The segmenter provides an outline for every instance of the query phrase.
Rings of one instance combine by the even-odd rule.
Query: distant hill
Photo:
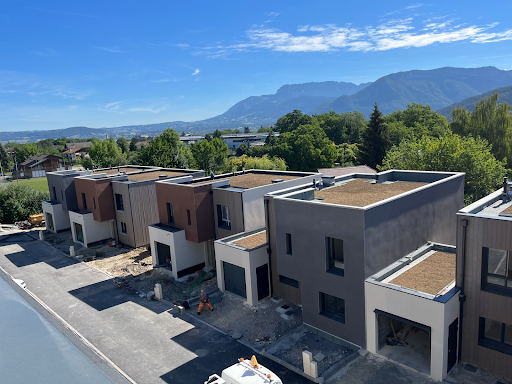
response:
[[[499,94],[499,98],[498,103],[506,102],[510,105],[512,105],[512,86],[506,86],[504,87],[496,88],[478,95],[471,97],[465,99],[459,102],[451,104],[447,106],[436,111],[437,113],[442,115],[446,117],[451,122],[451,111],[456,108],[460,107],[465,108],[469,111],[473,111],[478,101],[484,98],[486,98],[498,92]]]
[[[342,96],[331,102],[326,102],[307,112],[319,114],[333,110],[339,113],[357,110],[369,115],[373,108],[374,103],[377,102],[382,113],[389,113],[398,109],[404,109],[409,103],[414,102],[428,104],[435,110],[490,90],[494,88],[512,85],[512,71],[500,70],[494,67],[472,68],[455,68],[447,67],[433,70],[416,70],[391,74],[383,77],[353,95]]]
[[[512,71],[500,70],[494,67],[472,68],[454,68],[448,67],[432,70],[416,70],[391,74],[383,77],[372,83],[358,84],[332,81],[285,85],[278,89],[275,94],[249,97],[237,103],[223,114],[204,120],[192,122],[175,121],[152,124],[93,129],[85,127],[75,127],[63,129],[44,131],[0,132],[0,141],[5,142],[9,141],[26,142],[49,138],[69,137],[76,138],[103,137],[107,134],[111,137],[130,137],[142,134],[157,134],[168,127],[174,128],[179,132],[203,134],[217,129],[240,128],[247,126],[254,130],[262,126],[274,125],[278,118],[295,109],[300,109],[303,113],[318,114],[333,110],[340,113],[357,110],[369,116],[376,101],[384,114],[399,109],[403,109],[412,102],[427,104],[435,111],[472,97],[478,97],[500,87],[512,86]],[[499,99],[505,101],[509,93],[505,92]]]

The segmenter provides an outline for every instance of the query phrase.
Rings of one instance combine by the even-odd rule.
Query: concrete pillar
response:
[[[39,231],[39,240],[43,241],[44,240],[44,236],[43,231]]]
[[[162,289],[161,284],[157,283],[156,285],[155,283],[155,288],[154,290],[156,299],[163,299],[163,293]]]
[[[311,376],[311,369],[312,357],[312,353],[308,351],[303,351],[302,354],[303,361],[304,373]]]
[[[69,251],[70,256],[73,257],[75,256],[75,251],[74,246],[70,246]]]
[[[309,375],[314,378],[318,378],[318,371],[317,362],[312,361],[310,365],[310,373]]]

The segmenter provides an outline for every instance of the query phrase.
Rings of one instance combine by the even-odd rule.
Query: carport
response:
[[[431,356],[431,327],[376,309],[374,311],[377,317],[379,354],[392,360],[415,369],[430,376]]]

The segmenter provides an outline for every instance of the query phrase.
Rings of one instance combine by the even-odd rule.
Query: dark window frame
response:
[[[118,222],[119,224],[119,231],[120,233],[125,235],[127,234],[127,230],[126,223],[120,221]],[[123,230],[124,228],[124,232]]]
[[[191,214],[190,210],[187,210],[187,217],[188,225],[191,225]]]
[[[174,225],[175,223],[175,219],[173,205],[174,204],[166,202],[167,213],[168,223],[170,225]]]
[[[290,233],[286,233],[285,237],[286,239],[286,253],[290,255],[294,254],[293,253],[292,244],[292,236]]]
[[[121,194],[116,193],[115,196],[116,210],[122,212],[124,212],[124,206],[123,195]]]
[[[343,240],[331,237],[325,237],[326,260],[327,268],[327,272],[341,276],[344,276],[345,265],[344,256],[345,252],[344,251],[344,242]],[[341,242],[342,256],[343,260],[343,269],[336,265],[337,261],[333,257],[333,244],[332,244],[334,240]]]
[[[93,198],[93,206],[95,210],[96,208],[96,200],[94,196]]]
[[[217,214],[218,222],[217,220],[218,227],[223,229],[230,230],[231,230],[231,217],[229,209],[229,206],[228,206],[217,204]],[[227,214],[228,218],[226,220],[223,216],[223,208],[225,208],[225,212],[227,212]]]
[[[284,284],[287,285],[291,286],[295,288],[299,288],[299,281],[296,280],[282,275],[279,275],[279,282]]]
[[[345,313],[346,313],[345,299],[342,299],[338,297],[321,292],[320,291],[319,296],[320,315],[324,316],[341,323],[345,324],[346,317]],[[335,305],[337,309],[336,311],[332,311],[334,310],[327,308],[326,300],[330,298],[335,298]],[[343,313],[342,314],[338,312],[338,307],[342,305],[343,309]],[[341,301],[342,303],[337,302]]]
[[[56,188],[54,187],[52,187],[53,192],[54,200],[57,201],[57,197]]]
[[[489,252],[490,249],[494,249],[499,250],[496,248],[482,247],[482,254],[481,277],[481,290],[500,295],[505,296],[512,297],[512,279],[505,276],[494,274],[488,272]],[[487,282],[488,277],[504,280],[505,286],[501,286]],[[511,252],[507,250],[501,250],[507,252],[507,264],[511,262]],[[504,270],[508,270],[507,265],[506,265]]]
[[[87,204],[86,197],[85,193],[82,193],[82,198],[83,210],[86,211],[87,211]]]
[[[501,340],[500,342],[495,340],[490,339],[485,337],[485,322],[486,318],[480,317],[479,320],[479,326],[478,345],[490,349],[509,355],[512,355],[512,345],[504,343],[505,331],[505,326],[507,325],[511,326],[510,324],[502,323]]]

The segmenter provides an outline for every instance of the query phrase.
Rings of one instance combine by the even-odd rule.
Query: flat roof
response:
[[[128,180],[133,181],[143,181],[155,179],[159,179],[159,175],[164,175],[167,177],[173,177],[187,175],[191,172],[181,171],[175,171],[155,170],[157,171],[152,171],[132,174],[128,174]]]
[[[267,243],[266,230],[263,231],[255,234],[253,234],[242,238],[232,242],[232,244],[234,244],[248,249],[252,249],[265,244]]]
[[[315,198],[320,199],[324,199],[318,201],[325,203],[363,207],[401,194],[429,184],[425,182],[403,181],[397,181],[380,183],[376,183],[374,179],[367,179],[353,178],[345,181],[340,185],[326,188],[319,191],[315,191]]]
[[[205,180],[196,182],[192,180],[191,185],[202,185],[224,180],[230,180],[230,188],[248,189],[272,184],[272,180],[280,179],[284,181],[292,180],[297,179],[305,175],[290,176],[292,175],[271,174],[263,173],[244,173],[246,174],[220,176],[214,179]]]
[[[122,167],[119,167],[119,171],[118,172],[118,168],[109,169],[103,170],[94,170],[93,173],[95,174],[106,173],[107,175],[111,175],[116,174],[119,172],[125,172],[129,173],[130,172],[144,171],[145,168]]]
[[[430,251],[413,262],[399,270],[381,282],[391,284],[411,289],[433,295],[439,294],[449,285],[455,280],[456,268],[456,253],[437,251]]]

